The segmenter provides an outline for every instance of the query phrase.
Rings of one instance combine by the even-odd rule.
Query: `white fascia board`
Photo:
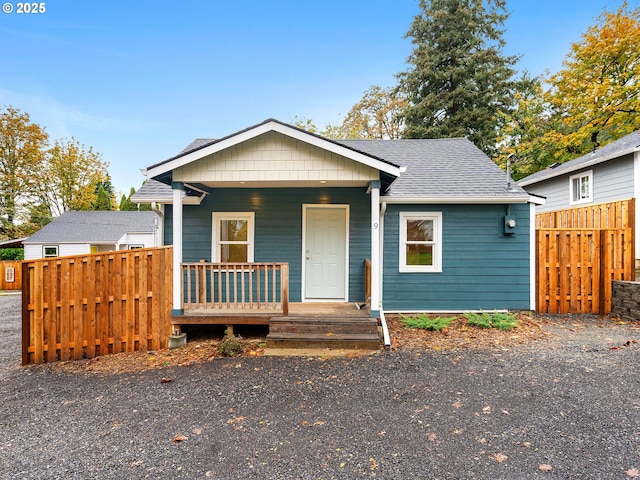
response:
[[[273,131],[346,157],[376,169],[395,176],[400,176],[400,167],[394,166],[355,151],[343,146],[308,133],[282,124],[278,122],[268,122],[219,141],[215,143],[147,170],[147,177],[152,178],[188,164],[192,162],[252,139],[260,135]]]
[[[520,181],[514,183],[522,187],[534,184],[567,174],[582,170],[591,166],[611,160],[616,158],[621,157],[640,150],[640,146],[637,146],[613,153],[590,160],[562,170],[558,172],[552,170],[547,174],[537,178],[526,181]]]
[[[381,197],[381,201],[391,204],[477,204],[503,204],[508,203],[513,204],[528,203],[530,199],[529,195],[516,197],[510,196],[499,197],[501,196],[477,197]]]

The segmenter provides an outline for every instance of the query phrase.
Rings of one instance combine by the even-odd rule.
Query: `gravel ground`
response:
[[[334,479],[378,478],[383,479],[520,479],[543,478],[582,479],[616,479],[640,477],[640,353],[638,324],[603,323],[596,317],[570,317],[544,325],[553,335],[537,342],[502,350],[415,351],[399,350],[355,358],[285,358],[265,357],[216,360],[196,365],[121,374],[62,372],[48,367],[20,367],[20,297],[0,297],[0,479],[99,478]]]

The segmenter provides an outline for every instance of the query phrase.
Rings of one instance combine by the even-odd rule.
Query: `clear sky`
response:
[[[338,123],[371,85],[395,86],[395,73],[405,70],[412,43],[404,36],[418,9],[418,0],[153,0],[46,0],[43,13],[17,13],[19,2],[0,0],[4,14],[0,13],[0,105],[9,105],[26,112],[50,134],[50,140],[73,137],[103,154],[117,191],[128,193],[129,187],[139,187],[143,180],[139,170],[175,155],[195,137],[219,138],[272,117],[287,123],[296,116],[308,118],[321,128],[327,123]],[[507,0],[510,17],[506,25],[506,55],[521,55],[518,67],[536,75],[559,70],[569,49],[604,10],[617,11],[622,0]],[[628,0],[629,7],[636,8],[640,0]]]

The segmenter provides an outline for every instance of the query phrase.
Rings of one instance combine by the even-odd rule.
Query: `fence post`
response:
[[[611,304],[611,273],[612,267],[611,263],[612,259],[612,249],[610,243],[610,236],[607,230],[600,230],[600,243],[599,247],[600,251],[600,282],[599,289],[600,295],[599,314],[604,315],[610,312]]]
[[[31,285],[30,268],[28,262],[23,262],[22,265],[22,365],[25,365],[29,364],[29,347],[31,343],[30,318],[30,314],[29,305],[31,301]]]

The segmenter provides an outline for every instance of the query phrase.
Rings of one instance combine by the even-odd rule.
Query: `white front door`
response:
[[[347,226],[348,222],[347,213],[348,206],[341,205],[337,206],[305,206],[305,241],[303,246],[304,250],[304,298],[312,300],[346,300],[347,249],[348,245]]]

